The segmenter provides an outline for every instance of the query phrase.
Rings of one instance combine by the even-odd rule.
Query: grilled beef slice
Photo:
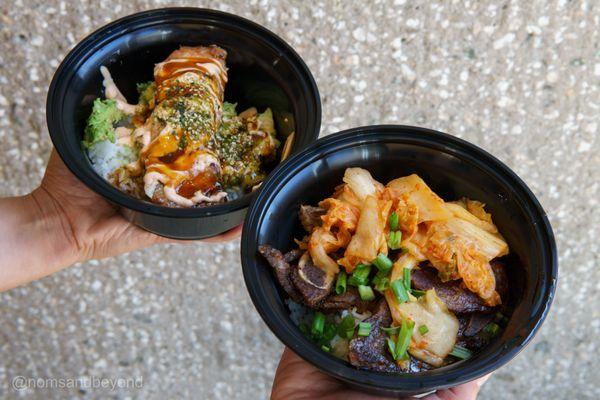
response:
[[[325,209],[318,207],[311,206],[305,205],[300,205],[299,217],[300,221],[305,230],[310,233],[314,228],[322,225],[321,216],[325,215]]]
[[[325,281],[325,272],[313,264],[309,256],[308,261],[304,267],[303,272],[308,281],[303,278],[300,274],[299,268],[296,265],[291,271],[291,280],[294,285],[301,295],[303,300],[302,302],[311,308],[319,308],[319,304],[330,294],[333,287],[325,289],[314,286],[311,282],[319,285]]]
[[[385,299],[381,299],[377,305],[376,309],[373,315],[364,321],[371,324],[371,331],[368,337],[361,337],[356,334],[349,344],[349,348],[348,357],[351,364],[356,367],[381,372],[401,372],[400,368],[394,361],[387,350],[386,335],[380,328],[390,326],[392,322],[392,317]]]
[[[310,282],[321,283],[324,278],[324,272],[313,264],[309,257],[304,266],[304,273],[310,281],[308,282],[300,275],[297,264],[289,264],[299,258],[303,253],[301,249],[292,250],[284,255],[278,250],[268,245],[260,245],[259,251],[274,269],[277,280],[284,290],[293,301],[304,304],[310,308],[330,312],[345,310],[356,307],[358,312],[363,312],[373,307],[375,302],[362,300],[356,288],[348,287],[346,293],[338,295],[330,289],[322,289],[315,286]]]
[[[291,299],[296,302],[302,302],[302,297],[300,293],[292,283],[291,278],[291,271],[292,267],[288,263],[292,261],[286,261],[286,257],[278,250],[268,245],[261,245],[258,249],[275,271],[276,278],[281,286]],[[293,258],[291,254],[287,259]],[[290,252],[285,255],[290,254]]]
[[[496,283],[496,290],[500,296],[503,302],[508,300],[509,289],[508,282],[508,277],[506,271],[506,266],[504,262],[498,259],[495,259],[490,262],[490,265],[494,274]]]
[[[494,314],[488,314],[476,312],[475,313],[459,315],[458,318],[460,324],[457,339],[457,344],[473,351],[477,351],[488,345],[492,338],[490,334],[483,329],[486,325],[494,320]]]
[[[478,312],[489,313],[494,312],[497,308],[487,306],[480,297],[462,286],[460,280],[444,282],[440,280],[436,269],[430,266],[425,266],[418,269],[414,269],[411,274],[411,281],[412,287],[421,290],[427,290],[434,288],[437,294],[446,305],[451,312],[460,314]],[[507,279],[503,263],[494,260],[490,263],[496,279],[496,289],[502,299],[506,299],[508,291]]]
[[[370,301],[362,300],[357,289],[349,286],[344,294],[339,294],[333,293],[329,296],[325,298],[319,306],[320,309],[324,311],[338,311],[347,310],[355,307],[360,314],[371,308],[374,302]]]
[[[297,260],[302,256],[303,252],[303,250],[299,249],[293,249],[295,250],[291,250],[283,255],[283,260],[288,263],[290,263]]]

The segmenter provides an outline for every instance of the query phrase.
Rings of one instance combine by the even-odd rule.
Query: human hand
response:
[[[289,400],[314,399],[333,400],[337,399],[350,400],[370,400],[392,398],[366,394],[349,388],[346,384],[321,372],[287,348],[285,348],[275,375],[271,396],[272,400],[284,399]],[[475,400],[482,384],[489,378],[489,375],[450,389],[440,390],[421,399],[423,400]],[[403,399],[417,399],[413,397],[406,397]]]
[[[0,232],[3,239],[0,245],[0,292],[50,274],[74,263],[94,259],[98,259],[116,255],[159,243],[175,242],[175,240],[161,237],[146,231],[130,223],[122,217],[117,208],[83,184],[69,171],[53,149],[41,185],[30,194],[19,198],[0,199]],[[218,242],[232,240],[240,235],[241,225],[219,236],[204,240],[204,242]]]

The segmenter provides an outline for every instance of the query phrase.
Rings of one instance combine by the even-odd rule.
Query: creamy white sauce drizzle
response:
[[[228,194],[223,190],[207,197],[202,191],[195,192],[193,197],[189,199],[178,194],[176,187],[169,185],[173,180],[166,175],[157,171],[150,171],[145,174],[144,179],[144,191],[149,198],[152,198],[155,191],[158,187],[159,182],[163,184],[163,191],[167,199],[174,203],[183,207],[191,207],[198,203],[207,202],[216,202],[226,198]],[[220,165],[217,158],[211,154],[207,153],[198,156],[194,161],[192,168],[184,173],[179,171],[172,171],[192,177],[204,171],[210,167],[216,166],[220,169]]]
[[[228,194],[226,192],[222,191],[208,197],[202,194],[201,191],[197,191],[192,199],[193,203],[210,202],[216,202],[221,200],[227,197]]]
[[[100,71],[103,77],[103,85],[105,89],[105,95],[107,99],[111,99],[115,101],[119,109],[125,113],[130,115],[136,113],[137,106],[135,105],[128,104],[126,99],[120,91],[111,76],[109,70],[105,66],[101,66]]]
[[[151,171],[153,172],[147,172],[144,176],[144,189],[145,193],[148,197],[152,199],[154,193],[159,183],[163,183],[163,184],[167,182],[167,177],[159,172]]]
[[[123,145],[131,146],[133,140],[131,134],[133,130],[133,129],[125,127],[118,127],[115,129],[115,133],[117,138],[117,143]]]
[[[193,67],[184,64],[189,61],[189,58],[176,58],[165,61],[156,65],[154,72],[155,76],[162,75],[164,69],[167,65],[172,64],[185,63],[179,68],[175,67],[169,74],[174,77],[166,80],[175,79],[184,74],[191,73],[197,74],[199,70],[211,76],[215,77],[220,92],[223,93],[224,87],[228,80],[227,71],[226,67],[220,60],[213,57],[202,57],[211,60],[207,62],[195,62]]]
[[[150,144],[151,142],[151,132],[147,125],[147,124],[144,125],[139,127],[134,130],[133,135],[134,139],[143,146],[141,150],[142,152],[146,150]]]
[[[190,207],[194,205],[193,201],[177,194],[176,189],[172,187],[166,186],[163,189],[166,198],[175,203],[181,206],[188,207]]]

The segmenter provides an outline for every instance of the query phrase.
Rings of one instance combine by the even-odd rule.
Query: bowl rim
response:
[[[406,125],[371,125],[352,128],[321,138],[306,149],[290,158],[286,164],[277,167],[263,184],[263,189],[251,203],[244,224],[241,242],[241,261],[245,283],[253,304],[271,331],[287,346],[312,365],[329,375],[368,391],[396,393],[420,393],[452,387],[483,376],[503,366],[515,357],[535,336],[549,312],[556,290],[558,269],[557,250],[553,232],[546,213],[533,193],[521,179],[506,165],[486,151],[464,140],[442,132],[426,128]],[[532,318],[521,323],[525,332],[491,359],[479,358],[458,362],[464,366],[448,371],[438,369],[416,374],[388,374],[358,369],[320,350],[301,334],[289,317],[281,322],[263,294],[258,279],[258,268],[256,248],[258,244],[258,234],[266,214],[268,206],[278,193],[284,188],[295,173],[307,167],[314,162],[344,148],[372,143],[381,143],[393,142],[424,145],[429,148],[438,148],[450,153],[456,150],[468,152],[471,159],[503,179],[512,183],[512,188],[537,221],[536,228],[539,233],[544,270],[547,274],[546,285],[536,288],[534,299],[542,299],[534,304]],[[461,153],[460,158],[464,161],[465,155]]]
[[[122,207],[146,214],[172,218],[197,218],[227,214],[247,207],[255,196],[257,191],[245,194],[239,198],[228,202],[196,208],[175,208],[158,205],[129,195],[114,187],[95,172],[89,164],[81,163],[77,161],[63,142],[67,134],[62,122],[63,96],[79,66],[105,43],[137,30],[177,20],[200,24],[211,22],[239,30],[276,49],[281,58],[287,59],[291,67],[297,75],[303,77],[302,86],[310,96],[311,117],[305,135],[310,135],[309,142],[317,140],[321,126],[322,106],[319,91],[315,80],[309,68],[297,52],[285,41],[276,34],[255,22],[234,14],[212,9],[193,7],[167,7],[147,10],[125,16],[102,26],[86,36],[69,51],[55,72],[48,91],[46,103],[46,121],[51,140],[60,157],[69,170],[84,184],[98,194]],[[304,149],[306,144],[294,150],[297,152]]]

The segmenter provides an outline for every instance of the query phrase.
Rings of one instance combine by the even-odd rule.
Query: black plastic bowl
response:
[[[310,71],[297,53],[278,36],[257,24],[237,16],[212,10],[193,8],[170,8],[143,12],[126,17],[107,25],[88,36],[69,53],[56,72],[50,87],[47,102],[47,123],[53,143],[66,166],[85,184],[93,190],[119,206],[128,219],[145,229],[161,235],[181,239],[200,239],[220,234],[238,225],[242,222],[253,193],[226,203],[201,208],[179,209],[164,207],[131,197],[115,188],[95,173],[80,144],[93,101],[103,95],[102,78],[98,68],[103,65],[108,67],[117,85],[132,103],[136,98],[136,83],[153,79],[153,67],[182,45],[219,45],[228,51],[229,82],[225,92],[226,101],[238,103],[238,110],[255,105],[259,110],[269,107],[273,109],[278,130],[283,137],[295,130],[292,152],[297,152],[316,140],[320,129],[321,107],[318,90]]]
[[[428,129],[406,126],[371,126],[351,129],[319,140],[307,149],[277,168],[263,185],[263,189],[251,205],[246,218],[242,236],[241,257],[245,282],[255,306],[269,327],[282,342],[303,358],[326,373],[365,391],[411,395],[454,386],[487,374],[508,362],[532,339],[548,312],[555,291],[557,272],[556,248],[552,230],[544,211],[532,193],[518,176],[497,159],[481,149],[460,139]],[[499,229],[507,240],[517,262],[508,272],[513,291],[511,302],[515,307],[507,327],[495,341],[470,359],[429,371],[413,374],[389,374],[360,370],[322,351],[304,336],[290,318],[284,294],[280,289],[269,266],[256,250],[259,244],[269,244],[284,251],[294,248],[293,238],[300,238],[304,235],[297,217],[300,204],[315,204],[332,193],[335,186],[341,183],[346,167],[364,167],[381,182],[416,172],[444,199],[451,200],[465,196],[485,202]]]

